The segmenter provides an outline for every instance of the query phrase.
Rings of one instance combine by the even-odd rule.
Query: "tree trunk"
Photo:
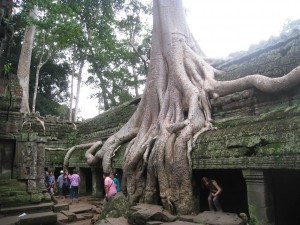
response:
[[[32,112],[35,113],[36,109],[36,103],[37,93],[39,82],[39,77],[40,71],[43,66],[48,61],[50,57],[50,53],[49,52],[44,62],[43,60],[45,53],[45,34],[44,32],[43,42],[42,51],[41,53],[39,62],[37,66],[36,75],[35,85],[33,97],[32,108]]]
[[[71,85],[71,89],[70,100],[70,104],[69,121],[72,122],[73,122],[73,107],[74,91],[73,84],[74,84],[75,68],[75,48],[74,46],[73,53],[72,64],[72,68]]]
[[[30,69],[32,50],[35,32],[36,27],[33,25],[31,26],[27,26],[25,31],[23,43],[19,60],[18,69],[17,74],[19,79],[20,85],[22,88],[22,98],[20,112],[23,113],[28,113],[30,112],[29,105],[29,81]],[[34,8],[31,10],[29,15],[34,19],[38,18],[37,17],[37,8],[35,5]]]
[[[74,118],[74,122],[77,122],[78,107],[79,105],[80,89],[80,87],[82,80],[82,74],[83,68],[85,61],[86,60],[82,59],[80,65],[78,77],[77,88],[76,99],[75,103]]]
[[[152,45],[149,68],[145,90],[140,103],[136,111],[127,123],[115,134],[108,139],[96,154],[87,156],[87,162],[91,165],[95,164],[102,160],[103,171],[108,173],[111,169],[111,158],[118,146],[126,142],[128,143],[123,160],[122,190],[127,191],[129,201],[134,202],[158,203],[160,199],[164,207],[170,211],[182,214],[190,214],[193,210],[194,202],[191,183],[192,173],[191,156],[192,144],[199,136],[203,132],[212,128],[211,121],[211,111],[209,97],[233,93],[253,86],[265,91],[277,91],[271,87],[283,88],[279,82],[283,82],[284,89],[300,83],[300,67],[298,67],[282,78],[274,79],[266,78],[260,75],[251,76],[233,81],[224,82],[214,80],[214,74],[216,70],[203,59],[204,55],[190,32],[186,23],[183,5],[181,0],[153,0],[153,28]]]
[[[36,73],[36,77],[34,91],[33,97],[32,108],[32,112],[35,113],[36,102],[37,92],[38,87],[39,75],[41,67],[41,65],[40,63],[37,67]]]

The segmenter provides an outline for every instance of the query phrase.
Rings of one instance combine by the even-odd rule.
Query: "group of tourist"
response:
[[[58,203],[54,196],[55,192],[62,196],[64,202],[67,198],[68,192],[69,194],[70,204],[72,204],[74,198],[78,204],[78,193],[80,178],[75,168],[72,174],[69,174],[68,170],[66,169],[60,171],[60,174],[56,180],[52,171],[45,171],[45,185],[50,195],[52,200],[56,203]],[[104,172],[104,183],[106,200],[109,201],[109,199],[113,197],[117,192],[121,192],[121,186],[116,173],[109,174]]]
[[[47,170],[45,173],[45,185],[50,195],[52,200],[54,200],[54,194],[57,188],[56,183],[58,184],[58,191],[59,195],[61,195],[63,199],[64,202],[68,193],[69,193],[70,203],[71,204],[73,203],[73,199],[75,199],[78,204],[78,194],[80,179],[80,177],[77,172],[75,168],[72,174],[69,174],[68,170],[67,169],[63,170],[65,171],[61,170],[60,173],[56,181],[52,171],[48,172]]]
[[[60,174],[56,181],[52,171],[45,171],[45,185],[53,201],[57,202],[54,197],[54,195],[56,188],[56,182],[58,185],[58,192],[62,197],[64,202],[67,197],[67,195],[69,192],[70,204],[72,204],[74,198],[78,204],[78,192],[80,180],[80,177],[74,168],[73,172],[71,176],[66,168],[65,170],[60,170]],[[208,189],[209,193],[208,198],[208,203],[210,211],[222,211],[221,205],[219,201],[219,198],[222,192],[221,188],[216,181],[206,177],[203,177],[201,180],[202,187]],[[106,201],[110,201],[111,198],[115,196],[119,192],[121,192],[121,187],[116,173],[103,173],[105,196]]]

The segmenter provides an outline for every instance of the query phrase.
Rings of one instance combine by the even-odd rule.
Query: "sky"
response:
[[[225,58],[231,53],[239,51],[245,51],[253,44],[258,44],[260,41],[267,40],[272,36],[278,36],[284,25],[288,19],[294,20],[300,18],[300,0],[182,0],[187,12],[187,22],[199,45],[208,58]],[[81,92],[81,97],[79,103],[80,112],[79,116],[85,119],[92,118],[98,114],[97,105],[97,100],[90,98],[90,88],[83,85]]]

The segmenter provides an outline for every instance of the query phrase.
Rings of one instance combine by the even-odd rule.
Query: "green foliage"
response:
[[[150,12],[150,7],[137,0],[86,0],[82,1],[78,0],[55,1],[45,0],[17,1],[13,27],[15,28],[14,40],[15,44],[9,59],[12,64],[11,72],[16,73],[23,35],[26,25],[36,25],[36,32],[30,71],[30,97],[32,98],[35,79],[35,73],[41,57],[45,58],[51,56],[49,60],[42,68],[40,72],[36,109],[43,115],[51,113],[57,115],[61,113],[56,103],[62,104],[67,102],[69,97],[68,84],[68,77],[71,73],[71,59],[75,61],[75,69],[77,73],[81,60],[87,60],[89,65],[89,78],[86,83],[96,90],[93,96],[102,99],[103,108],[107,109],[131,99],[137,94],[133,91],[140,89],[146,80],[147,68],[145,62],[149,60],[150,44],[150,29],[148,29],[144,20]],[[38,7],[39,12],[37,20],[32,20],[27,14],[34,6]],[[129,43],[134,44],[135,51]],[[142,62],[141,58],[147,59]]]
[[[283,26],[281,33],[286,33],[292,31],[292,30],[297,28],[300,29],[300,19],[292,20],[291,19],[287,19]]]
[[[56,102],[52,99],[48,97],[49,96],[43,94],[39,94],[39,97],[37,98],[36,107],[36,111],[38,111],[39,112],[41,116],[52,115],[59,116],[61,119],[68,120],[69,110],[68,106],[64,105],[66,104],[61,104]]]
[[[3,70],[3,74],[5,75],[9,75],[7,74],[11,73],[12,69],[12,63],[8,63],[4,65]]]

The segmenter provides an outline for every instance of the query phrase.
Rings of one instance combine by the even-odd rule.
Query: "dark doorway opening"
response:
[[[93,187],[92,180],[92,175],[91,168],[80,168],[82,174],[83,172],[85,177],[86,195],[87,194],[92,194]]]
[[[0,177],[2,178],[6,178],[10,179],[12,178],[13,170],[13,162],[15,155],[15,141],[13,140],[0,140]]]
[[[246,184],[242,174],[242,170],[235,170],[231,169],[221,170],[193,170],[193,183],[195,184],[194,191],[198,192],[197,197],[198,195],[199,201],[199,211],[201,212],[209,210],[208,202],[207,198],[209,193],[207,189],[201,187],[201,180],[204,176],[212,179],[217,181],[217,182],[222,189],[222,193],[220,197],[220,202],[222,206],[224,212],[235,213],[239,213],[243,212],[249,215],[248,211],[247,190]]]
[[[299,190],[300,184],[300,170],[272,170],[265,173],[268,180],[270,180],[271,184],[270,186],[272,190],[274,205],[275,225],[298,225],[300,220],[299,206],[300,200],[300,194]]]

